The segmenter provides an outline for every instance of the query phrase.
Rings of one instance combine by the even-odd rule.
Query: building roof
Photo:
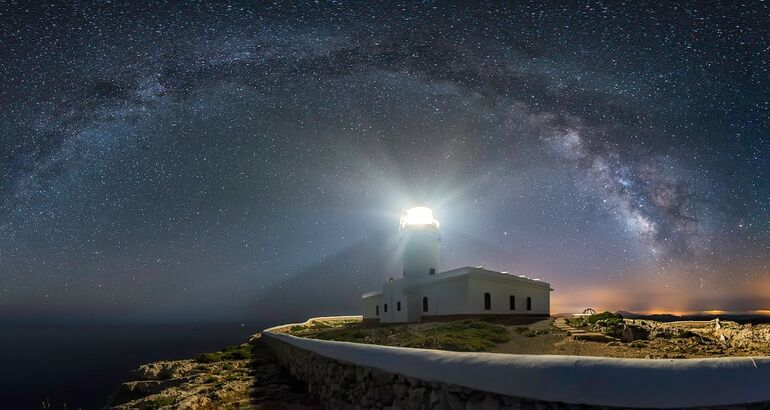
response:
[[[413,287],[420,287],[429,285],[438,282],[464,277],[480,277],[493,280],[497,280],[509,282],[515,282],[531,286],[546,287],[551,290],[550,284],[537,278],[533,279],[522,275],[515,275],[505,272],[499,272],[487,269],[480,267],[463,267],[441,272],[428,276],[417,279],[408,286]],[[362,294],[362,299],[381,295],[383,291],[373,291]],[[404,281],[404,277],[390,281],[395,282]]]
[[[426,284],[436,281],[439,281],[458,277],[466,275],[494,279],[524,283],[535,286],[550,287],[550,284],[542,281],[538,278],[533,279],[529,278],[524,275],[514,275],[507,272],[500,272],[491,270],[481,267],[462,267],[442,272],[423,278],[420,280]]]
[[[382,293],[382,291],[370,291],[372,292],[368,292],[361,295],[362,299],[363,299],[379,295],[383,294]]]

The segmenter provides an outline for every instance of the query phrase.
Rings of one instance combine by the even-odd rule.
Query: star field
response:
[[[401,209],[420,203],[434,208],[443,230],[442,269],[475,264],[543,278],[554,286],[554,312],[591,306],[615,309],[690,311],[716,309],[745,311],[770,308],[770,18],[770,2],[585,2],[557,6],[548,2],[463,4],[326,2],[285,4],[132,2],[45,4],[5,2],[0,10],[0,316],[59,315],[169,319],[219,315],[260,296],[297,273],[379,233],[394,233]],[[398,272],[361,272],[378,278]]]

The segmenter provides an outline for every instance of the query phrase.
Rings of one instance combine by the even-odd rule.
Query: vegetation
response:
[[[204,353],[200,355],[196,360],[200,363],[208,363],[231,360],[242,360],[251,359],[252,355],[251,351],[252,347],[248,344],[242,344],[237,346],[230,346],[216,352]]]
[[[343,327],[347,327],[360,325],[360,320],[354,319],[343,320],[335,319],[331,320],[315,319],[309,323],[297,325],[289,326],[289,333],[300,335],[313,334],[321,330],[331,329]]]
[[[166,406],[170,406],[176,403],[177,398],[170,396],[161,396],[152,400],[147,403],[149,409],[159,409]]]
[[[586,317],[570,318],[568,322],[571,326],[578,327],[583,327],[599,325],[606,327],[611,327],[623,323],[622,315],[606,311],[604,312],[592,315]]]
[[[326,330],[309,336],[321,339],[386,345],[459,351],[485,351],[497,345],[511,340],[508,330],[502,326],[478,320],[464,320],[454,322],[429,324],[413,327],[401,325],[382,325],[375,327],[364,327],[360,325],[349,325],[345,327]]]
[[[426,330],[421,337],[416,338],[405,345],[410,347],[414,347],[438,349],[458,351],[483,351],[502,343],[508,342],[511,338],[506,328],[502,326],[480,321],[467,320],[465,321],[449,323]]]
[[[219,380],[218,379],[210,375],[208,376],[207,376],[204,382],[205,383],[210,384],[215,383]]]
[[[331,328],[332,326],[328,324],[321,322],[313,322],[307,325],[295,325],[290,327],[290,332],[300,332],[308,330],[314,330]]]

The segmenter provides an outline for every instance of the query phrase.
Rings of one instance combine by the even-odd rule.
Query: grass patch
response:
[[[384,336],[385,332],[376,330],[371,332],[367,332],[361,329],[336,329],[319,333],[316,338],[327,340],[335,340],[356,342],[360,342],[370,336],[380,334],[379,336]]]
[[[400,346],[399,341],[410,339],[410,333],[407,329],[407,326],[397,325],[382,325],[378,327],[370,328],[363,328],[359,325],[331,329],[319,332],[310,336],[316,338],[326,340],[344,341],[361,343],[391,345]]]
[[[231,360],[244,360],[251,359],[252,356],[251,347],[248,343],[236,346],[230,346],[216,352],[204,353],[198,356],[196,360],[200,363],[210,363]]]
[[[459,351],[483,351],[502,343],[510,341],[510,336],[507,329],[503,326],[475,320],[465,320],[422,327],[418,329],[412,328],[408,325],[386,325],[374,328],[353,327],[333,329],[318,333],[315,337],[321,339],[396,346],[424,348]]]
[[[407,346],[412,347],[428,348],[457,351],[483,351],[495,346],[498,344],[507,342],[511,339],[506,328],[502,326],[480,321],[468,320],[463,321],[447,323],[425,331],[422,336],[406,344]]]
[[[515,328],[515,332],[522,334],[523,334],[529,331],[529,327],[524,326],[520,326]]]
[[[171,396],[163,396],[150,400],[147,404],[149,409],[159,409],[166,406],[170,406],[176,403],[177,399]]]

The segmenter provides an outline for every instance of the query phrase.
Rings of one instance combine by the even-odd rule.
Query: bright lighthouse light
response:
[[[401,219],[401,227],[403,228],[409,225],[433,225],[437,227],[439,226],[439,222],[433,218],[433,213],[431,209],[426,207],[414,207],[407,210],[403,211]]]

